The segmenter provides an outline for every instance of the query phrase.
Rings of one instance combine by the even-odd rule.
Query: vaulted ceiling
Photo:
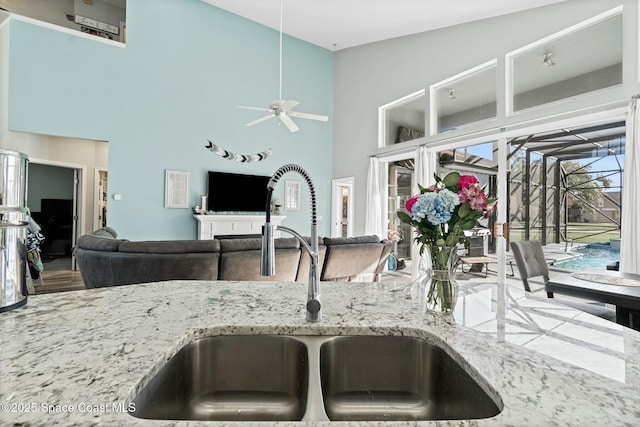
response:
[[[470,0],[283,0],[283,32],[292,36],[331,50],[338,50],[387,39],[423,32],[445,27],[507,14],[561,2],[567,0],[492,0],[488,1]],[[280,0],[201,0],[210,4],[277,30],[280,25]]]

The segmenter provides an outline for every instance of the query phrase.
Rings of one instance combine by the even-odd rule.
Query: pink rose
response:
[[[478,184],[478,181],[476,177],[472,175],[461,175],[458,184],[461,189],[465,189],[469,187],[470,185],[474,184]]]
[[[412,212],[412,207],[416,202],[419,196],[418,195],[414,196],[405,202],[405,206],[406,210],[410,213]]]

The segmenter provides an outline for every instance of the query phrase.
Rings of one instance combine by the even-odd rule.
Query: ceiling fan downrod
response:
[[[294,100],[284,100],[282,96],[283,57],[283,0],[280,0],[280,15],[279,38],[279,88],[278,99],[270,103],[267,108],[238,106],[238,108],[270,112],[267,116],[245,123],[245,126],[252,126],[274,117],[278,118],[287,128],[291,132],[297,132],[299,128],[292,119],[292,117],[303,119],[307,119],[328,122],[328,116],[293,111],[291,110],[300,103]]]

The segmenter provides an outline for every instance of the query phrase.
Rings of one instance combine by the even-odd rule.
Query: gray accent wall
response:
[[[378,107],[422,89],[434,84],[498,57],[498,94],[497,119],[487,123],[481,123],[438,136],[426,137],[427,143],[441,144],[447,138],[462,138],[467,134],[519,127],[530,121],[552,121],[551,117],[560,114],[582,114],[589,109],[606,108],[602,105],[624,105],[632,95],[640,92],[638,80],[638,4],[636,0],[571,0],[553,5],[517,13],[338,51],[334,59],[334,140],[333,177],[355,176],[355,216],[354,231],[357,236],[364,233],[366,185],[369,155],[389,153],[401,147],[378,148]],[[624,85],[565,102],[506,117],[504,108],[505,54],[616,7],[624,4]],[[413,148],[426,140],[402,144],[406,148]],[[427,101],[426,114],[427,121],[430,115]]]

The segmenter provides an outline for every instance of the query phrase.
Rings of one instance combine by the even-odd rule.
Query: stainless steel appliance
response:
[[[27,300],[26,281],[27,256],[26,237],[26,231],[28,223],[28,212],[26,206],[28,159],[27,154],[0,149],[0,289],[0,312],[11,310],[25,304]]]
[[[487,228],[477,226],[469,230],[465,230],[464,233],[466,240],[465,246],[467,247],[467,252],[466,257],[477,258],[485,257],[488,248],[488,244],[487,240],[491,233],[491,231]],[[472,263],[469,269],[470,272],[477,272],[481,273],[485,269],[485,278],[489,268],[485,262],[478,262],[476,263]],[[464,266],[463,271],[464,273]]]
[[[464,234],[468,241],[468,251],[466,256],[473,257],[481,257],[485,255],[487,249],[486,245],[487,237],[492,233],[489,229],[481,227],[476,227],[464,231]]]

